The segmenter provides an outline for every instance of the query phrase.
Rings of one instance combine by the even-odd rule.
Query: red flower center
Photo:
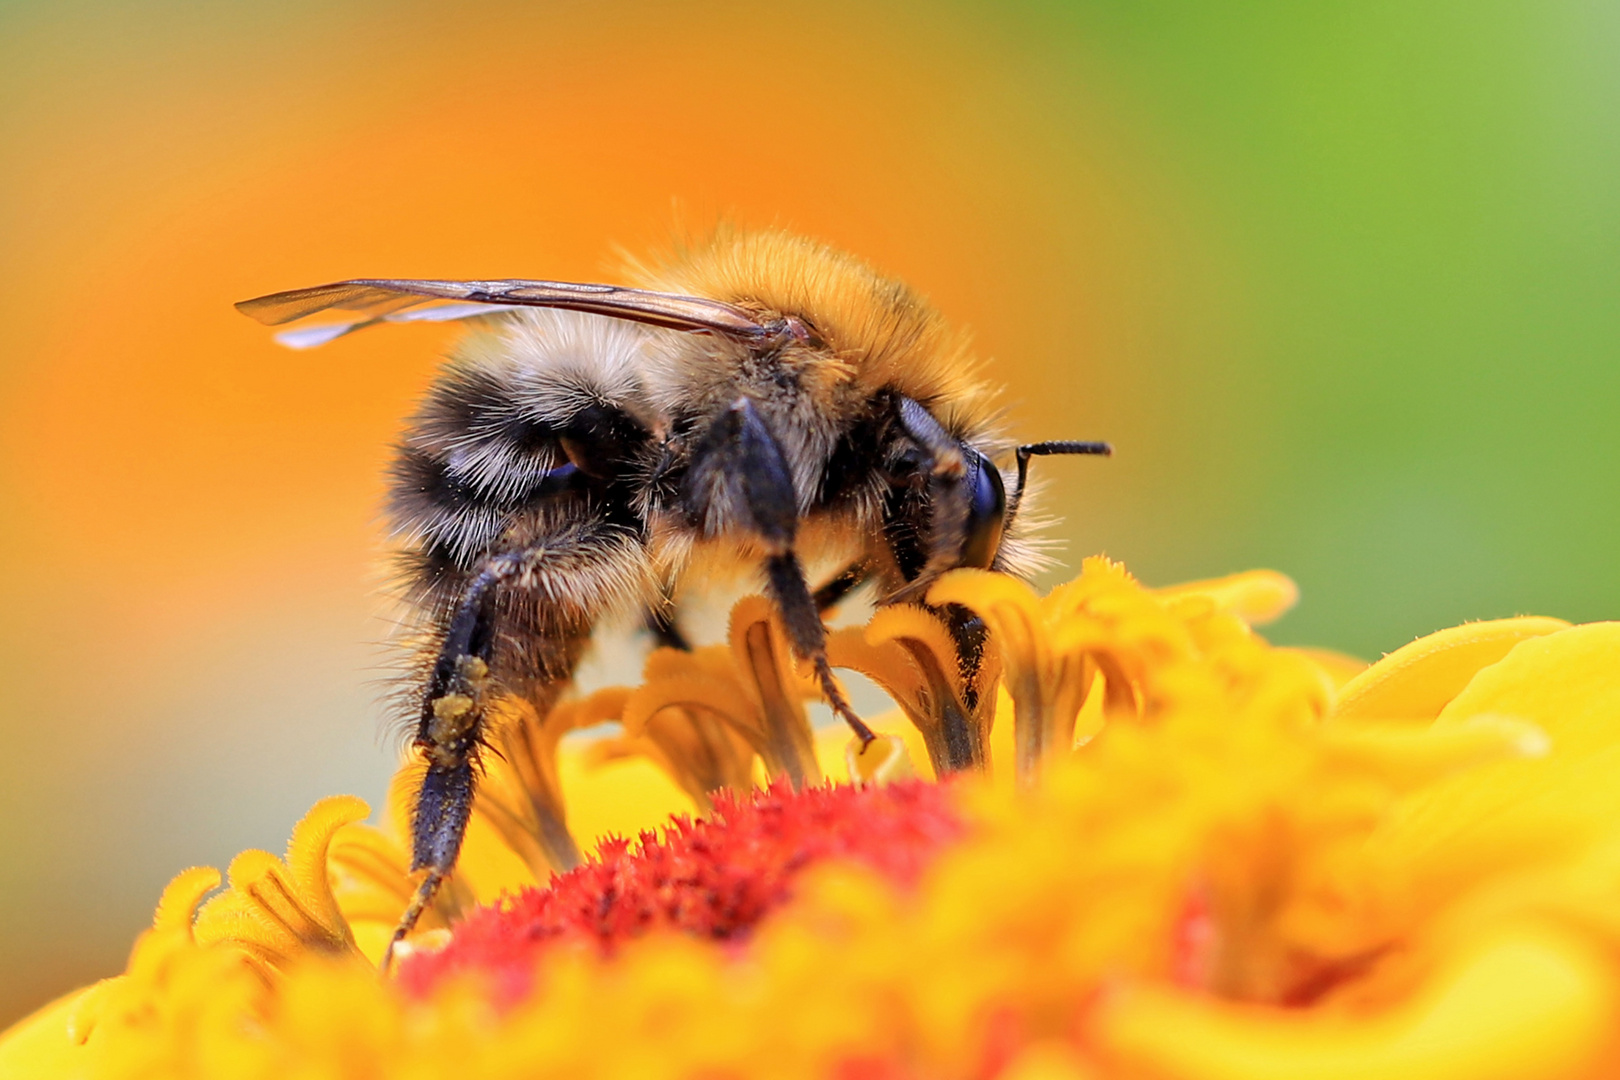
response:
[[[794,880],[806,868],[827,859],[850,859],[901,885],[910,885],[944,845],[964,830],[950,802],[948,785],[912,781],[875,787],[823,786],[796,792],[782,780],[746,798],[718,793],[712,819],[675,818],[661,836],[645,831],[636,843],[615,837],[603,842],[595,856],[567,874],[555,875],[546,889],[528,889],[493,906],[481,908],[456,926],[444,950],[411,956],[401,965],[398,980],[409,993],[421,995],[455,972],[479,971],[492,980],[498,1000],[510,1003],[528,994],[537,957],[558,940],[592,942],[605,954],[623,941],[657,930],[675,930],[711,940],[736,940],[791,897]]]

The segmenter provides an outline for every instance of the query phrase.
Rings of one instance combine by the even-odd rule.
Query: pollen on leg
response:
[[[474,698],[463,694],[447,694],[433,700],[431,704],[432,718],[428,725],[427,736],[430,742],[438,747],[457,742],[466,736],[477,720]]]

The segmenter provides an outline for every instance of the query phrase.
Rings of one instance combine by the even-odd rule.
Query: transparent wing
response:
[[[328,312],[340,316],[333,321],[277,333],[277,341],[294,348],[311,348],[351,332],[384,322],[445,321],[491,314],[503,307],[532,306],[582,311],[685,331],[721,334],[746,339],[764,339],[781,332],[780,321],[763,322],[741,307],[714,300],[605,285],[512,279],[488,281],[445,281],[397,279],[360,279],[265,295],[235,304],[239,311],[267,325],[283,325]]]

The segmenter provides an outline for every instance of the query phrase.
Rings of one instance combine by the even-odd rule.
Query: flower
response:
[[[936,582],[925,606],[886,609],[868,627],[832,635],[833,664],[865,673],[893,694],[900,711],[865,754],[844,748],[849,784],[828,785],[843,738],[814,738],[802,709],[815,687],[793,664],[767,605],[739,605],[727,644],[691,653],[655,652],[639,689],[604,691],[549,717],[519,716],[525,742],[496,759],[461,866],[390,980],[369,964],[411,884],[397,833],[363,824],[357,799],[324,800],[298,825],[285,860],[248,852],[232,863],[229,890],[202,904],[219,875],[196,869],[174,879],[123,975],[36,1015],[0,1041],[0,1068],[42,1076],[438,1076],[970,1078],[1571,1077],[1609,1075],[1620,1055],[1620,626],[1524,618],[1472,624],[1430,635],[1365,668],[1337,654],[1272,647],[1252,629],[1292,601],[1292,584],[1266,573],[1150,591],[1112,562],[1090,559],[1078,578],[1044,596],[999,574],[957,570]],[[681,791],[702,815],[602,843],[570,870],[556,829],[591,838],[593,785],[636,767],[636,784],[660,798]],[[615,713],[623,734],[581,750],[557,748],[561,731]],[[976,617],[988,630],[980,662],[960,666],[950,626]]]

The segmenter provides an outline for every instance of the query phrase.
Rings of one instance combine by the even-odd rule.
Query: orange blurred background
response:
[[[1072,556],[1107,549],[1154,583],[1270,562],[1303,578],[1309,608],[1281,633],[1371,653],[1455,619],[1533,607],[1574,618],[1614,612],[1614,579],[1582,590],[1599,558],[1580,545],[1556,573],[1521,569],[1534,537],[1509,521],[1512,493],[1577,506],[1577,489],[1546,490],[1475,436],[1512,426],[1510,382],[1477,429],[1466,413],[1468,356],[1422,350],[1497,301],[1458,284],[1436,318],[1361,319],[1411,291],[1365,268],[1415,253],[1360,245],[1356,216],[1445,246],[1447,218],[1423,222],[1425,154],[1416,141],[1353,154],[1384,102],[1354,42],[1407,63],[1483,74],[1512,35],[1449,58],[1402,61],[1404,45],[1445,40],[1468,6],[1352,26],[1267,9],[1220,21],[1189,4],[1144,16],[1113,6],[714,3],[496,3],[460,12],[428,4],[16,3],[0,8],[0,494],[0,667],[7,693],[0,798],[9,826],[0,842],[0,1020],[77,983],[113,972],[168,876],[251,845],[279,849],[291,824],[317,796],[351,790],[377,801],[393,761],[377,709],[381,474],[389,446],[454,330],[423,326],[368,333],[305,354],[280,349],[231,302],[269,291],[355,276],[604,278],[617,244],[635,250],[718,218],[787,226],[851,249],[927,293],[997,361],[1019,429],[1034,437],[1112,438],[1114,461],[1046,462]],[[1595,366],[1529,428],[1547,431],[1614,395],[1614,380]],[[1473,452],[1457,519],[1429,515],[1453,457]],[[1321,177],[1342,168],[1368,183],[1336,218]],[[1379,391],[1339,412],[1363,353]],[[1614,522],[1612,512],[1582,510],[1554,521],[1572,535]],[[1602,434],[1581,467],[1616,476],[1614,439]],[[1413,461],[1428,479],[1388,502],[1386,479]],[[1474,148],[1459,144],[1428,167],[1471,176]],[[1551,351],[1613,345],[1608,321]],[[1267,97],[1291,80],[1327,99]],[[1468,210],[1460,237],[1494,213],[1488,201]],[[1294,176],[1314,198],[1288,201]],[[1405,332],[1403,353],[1375,331]]]

